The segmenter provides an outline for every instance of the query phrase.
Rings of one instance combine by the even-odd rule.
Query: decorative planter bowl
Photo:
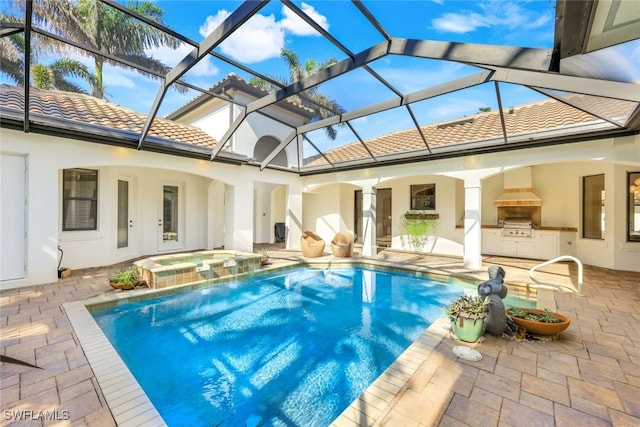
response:
[[[554,323],[540,322],[514,317],[511,313],[511,309],[507,309],[506,312],[516,324],[524,328],[530,333],[538,335],[555,335],[565,330],[570,325],[570,320],[565,316],[558,313],[552,313],[554,317],[558,318],[562,322]],[[529,313],[544,314],[544,310],[521,308],[520,310]]]

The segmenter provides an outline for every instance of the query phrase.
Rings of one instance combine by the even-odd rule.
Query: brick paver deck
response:
[[[486,335],[483,341],[472,346],[484,356],[480,362],[473,362],[458,358],[451,349],[460,343],[451,337],[445,320],[436,322],[336,421],[335,425],[440,426],[530,426],[640,426],[640,273],[621,272],[585,266],[583,293],[555,292],[551,302],[573,322],[555,341],[522,342]],[[78,301],[113,292],[106,280],[115,267],[74,271],[71,277],[50,284],[0,292],[0,353],[33,364],[42,369],[6,363],[1,363],[0,425],[33,426],[47,425],[102,426],[117,425],[112,410],[108,405],[93,369],[63,308],[64,303]],[[427,266],[443,273],[468,274],[486,280],[486,268],[497,263],[507,270],[506,282],[529,283],[528,270],[536,261],[485,257],[483,271],[473,272],[464,269],[459,259],[384,251],[375,258],[391,262]],[[543,281],[576,287],[576,268],[570,264],[561,263],[544,268],[538,275]],[[285,251],[272,251],[273,263],[296,261],[300,253]]]

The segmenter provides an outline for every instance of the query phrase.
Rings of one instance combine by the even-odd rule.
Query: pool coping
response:
[[[289,269],[299,266],[322,268],[345,266],[371,266],[423,276],[453,277],[464,281],[477,283],[481,280],[471,276],[443,273],[427,267],[409,265],[400,267],[396,263],[378,260],[348,258],[337,260],[302,260],[277,266],[268,266],[258,271],[219,279],[212,283],[205,281],[168,288],[126,291],[117,295],[101,296],[82,301],[71,302],[63,304],[64,309],[105,398],[107,404],[118,426],[167,426],[165,421],[89,312],[122,304],[169,295],[200,288]],[[450,322],[442,316],[429,326],[418,339],[405,349],[386,370],[330,424],[333,426],[371,424],[382,417],[390,410],[393,399],[405,387],[407,382],[433,350],[449,334]]]

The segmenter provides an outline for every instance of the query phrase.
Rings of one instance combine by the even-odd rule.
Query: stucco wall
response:
[[[437,235],[435,239],[430,239],[429,243],[423,248],[424,252],[455,255],[462,256],[463,252],[462,229],[456,229],[457,215],[456,202],[459,198],[457,193],[460,189],[455,178],[437,175],[419,175],[385,181],[381,186],[392,190],[392,248],[401,249],[413,249],[405,245],[401,236],[401,216],[410,209],[410,186],[420,184],[436,184],[436,208],[433,212],[439,215],[437,222]],[[432,213],[430,210],[425,212]]]
[[[2,289],[57,281],[58,243],[64,250],[63,266],[75,269],[113,264],[130,258],[168,251],[202,249],[224,244],[230,249],[250,249],[252,244],[254,211],[251,196],[255,182],[267,183],[270,189],[277,185],[287,187],[299,180],[294,174],[269,170],[259,171],[257,167],[231,165],[184,158],[30,133],[1,129],[2,152],[25,154],[28,162],[27,181],[27,278],[0,282]],[[61,219],[62,169],[75,167],[99,169],[98,230],[62,232]],[[180,220],[184,239],[178,247],[162,248],[159,244],[159,224],[161,190],[163,182],[181,187],[183,209]],[[133,235],[129,250],[118,250],[116,245],[117,181],[121,178],[132,179],[134,196]],[[227,200],[233,208],[231,216],[225,213],[224,191],[240,184],[243,189]],[[230,218],[243,227],[241,239],[233,239],[233,226],[228,223]],[[233,247],[237,242],[242,248]],[[270,206],[268,194],[266,206]]]
[[[423,162],[305,177],[303,181],[306,189],[312,191],[330,184],[371,182],[380,187],[398,187],[393,190],[394,221],[408,206],[408,184],[421,182],[419,177],[441,175],[458,178],[452,188],[454,193],[447,195],[444,206],[441,202],[439,185],[437,192],[437,211],[446,219],[450,214],[459,225],[464,195],[463,181],[480,179],[482,185],[481,224],[495,225],[497,221],[497,210],[493,202],[503,191],[503,173],[506,169],[532,166],[532,185],[536,193],[543,199],[542,214],[542,225],[556,227],[577,227],[576,240],[572,244],[577,255],[585,264],[631,271],[640,271],[640,243],[626,241],[627,209],[627,172],[640,172],[640,136],[635,135],[570,144]],[[582,176],[604,173],[606,198],[605,211],[607,227],[604,240],[581,239],[581,188]],[[456,252],[459,243],[464,243],[464,230],[443,222],[439,231],[450,234],[442,236],[453,245],[437,250]],[[315,222],[309,212],[304,212],[308,223]],[[397,237],[394,241],[394,247],[399,247]],[[396,221],[394,228],[395,237],[398,229]]]

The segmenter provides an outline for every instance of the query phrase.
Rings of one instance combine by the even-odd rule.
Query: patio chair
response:
[[[351,257],[353,248],[354,238],[353,234],[347,231],[342,231],[337,233],[331,242],[331,246],[332,250],[334,256],[339,257]]]
[[[318,257],[322,256],[325,247],[325,243],[323,239],[311,231],[304,231],[301,237],[301,247],[302,253],[304,257]]]

